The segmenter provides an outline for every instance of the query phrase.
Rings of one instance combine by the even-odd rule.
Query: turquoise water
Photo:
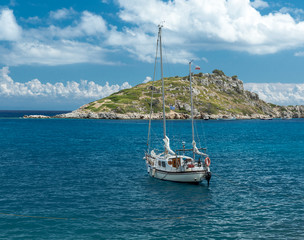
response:
[[[146,145],[147,121],[42,119],[12,119],[0,118],[0,239],[205,239],[304,239],[304,119],[263,121],[259,120],[239,121],[196,121],[197,130],[202,137],[202,143],[206,143],[211,160],[211,168],[213,175],[209,187],[204,183],[197,185],[182,184],[162,181],[150,178],[146,172],[143,156]],[[172,149],[176,149],[182,140],[191,140],[190,121],[168,121],[168,134],[172,142]],[[161,121],[154,121],[152,138],[161,138]]]

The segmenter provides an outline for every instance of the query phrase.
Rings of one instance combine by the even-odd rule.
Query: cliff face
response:
[[[273,117],[271,118],[288,117],[304,117],[304,106],[293,106],[285,107],[267,103],[259,99],[258,94],[244,90],[242,81],[235,76],[231,77],[226,76],[222,71],[217,70],[212,74],[205,74],[201,73],[193,75],[193,89],[194,111],[195,118],[203,118],[207,119],[220,118],[233,118],[244,119]],[[149,118],[151,98],[151,92],[153,91],[153,99],[152,103],[153,111],[153,118],[157,119],[162,117],[162,109],[161,80],[138,85],[130,89],[126,89],[113,94],[110,96],[90,103],[83,106],[71,113],[59,115],[56,117],[77,118],[138,119],[145,119]],[[182,119],[189,118],[190,112],[190,90],[188,77],[177,77],[165,78],[165,97],[167,117],[173,119]]]

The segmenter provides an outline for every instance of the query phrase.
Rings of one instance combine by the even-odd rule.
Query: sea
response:
[[[186,184],[163,181],[148,176],[143,158],[147,147],[148,121],[144,120],[45,119],[23,119],[24,112],[0,111],[0,239],[246,239],[304,239],[304,119],[292,119],[288,120],[274,119],[270,121],[254,120],[196,120],[195,125],[197,141],[200,146],[206,147],[211,160],[212,176],[209,187],[205,181],[198,185]],[[189,120],[168,120],[167,125],[167,132],[173,150],[181,147],[183,140],[189,148],[191,140],[191,124]],[[162,130],[162,121],[152,121],[151,148],[161,147]],[[51,115],[55,112],[40,111],[39,114]]]

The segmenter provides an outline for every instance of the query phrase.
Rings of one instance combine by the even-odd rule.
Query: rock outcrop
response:
[[[38,119],[42,119],[43,117],[43,119],[48,118],[52,118],[50,116],[40,115],[26,115],[22,117],[25,118],[32,118],[36,119],[34,118]]]

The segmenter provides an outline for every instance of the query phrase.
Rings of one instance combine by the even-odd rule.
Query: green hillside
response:
[[[212,74],[205,74],[201,73],[193,75],[193,95],[195,114],[217,114],[240,115],[265,114],[272,114],[274,105],[272,106],[259,99],[258,95],[244,90],[242,81],[237,78],[237,76],[229,77],[219,70],[214,70]],[[123,114],[128,113],[133,113],[148,114],[150,110],[151,94],[153,89],[153,113],[162,112],[161,80],[138,85],[130,89],[122,90],[107,97],[90,103],[84,106],[82,110],[96,113],[105,112],[110,112]],[[190,114],[190,101],[189,80],[188,76],[182,77],[176,77],[164,78],[165,86],[165,94],[166,112],[172,111],[177,113]],[[170,110],[170,106],[174,107],[174,110]]]

